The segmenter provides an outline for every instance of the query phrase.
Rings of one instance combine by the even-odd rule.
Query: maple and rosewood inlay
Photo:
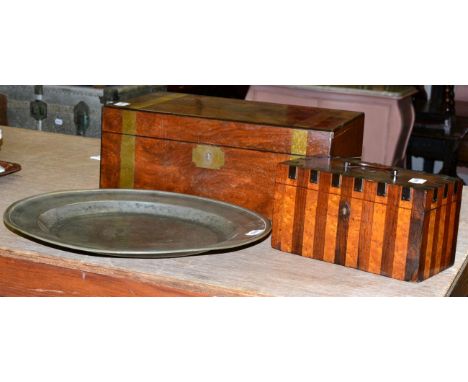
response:
[[[441,175],[435,175],[361,162],[355,159],[321,157],[298,159],[278,164],[275,189],[272,240],[273,248],[292,253],[406,281],[422,281],[453,265],[457,237],[462,188],[461,180]]]

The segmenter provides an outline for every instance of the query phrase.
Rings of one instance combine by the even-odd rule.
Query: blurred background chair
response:
[[[451,85],[432,85],[429,96],[423,87],[418,87],[418,93],[414,95],[413,100],[416,116],[413,130],[408,145],[406,155],[408,168],[412,168],[412,157],[423,157],[423,170],[427,172],[434,173],[434,167],[435,161],[441,161],[442,165],[441,174],[452,176],[457,176],[457,168],[459,161],[460,148],[463,140],[466,136],[468,131],[468,117],[456,114],[455,90],[455,86]]]
[[[464,85],[456,85],[455,88],[455,112],[457,117],[468,118],[468,86]],[[462,140],[458,152],[458,166],[464,167],[468,167],[468,133]]]

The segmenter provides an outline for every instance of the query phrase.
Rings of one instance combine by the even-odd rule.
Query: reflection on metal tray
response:
[[[245,245],[265,237],[270,231],[270,221],[255,212],[231,204],[194,196],[160,191],[100,189],[56,192],[31,197],[15,202],[4,213],[4,224],[13,231],[27,237],[57,246],[99,254],[121,257],[176,257],[216,250],[223,250]]]

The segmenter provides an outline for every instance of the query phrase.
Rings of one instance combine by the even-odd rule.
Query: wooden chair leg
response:
[[[423,168],[424,172],[430,173],[434,173],[434,163],[435,161],[431,159],[424,159]]]
[[[412,169],[412,156],[408,154],[406,156],[406,168],[408,169]]]

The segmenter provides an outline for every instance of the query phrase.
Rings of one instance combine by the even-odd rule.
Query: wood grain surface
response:
[[[110,105],[104,108],[102,122],[102,154],[100,186],[104,188],[139,188],[180,192],[207,197],[236,204],[251,209],[271,218],[273,213],[274,180],[276,164],[295,156],[314,155],[327,156],[331,154],[359,156],[362,150],[363,114],[315,108],[298,107],[180,94],[161,93],[129,101],[131,105],[121,108]],[[194,158],[195,152],[206,158],[206,163],[200,164]],[[217,163],[212,153],[205,150],[215,150],[222,157]],[[303,245],[296,240],[295,245]]]
[[[152,296],[181,294],[186,295],[196,294],[216,296],[244,295],[271,296],[432,296],[463,295],[468,293],[467,257],[468,253],[468,202],[464,200],[460,211],[460,224],[457,244],[454,248],[454,265],[426,280],[418,283],[410,283],[292,254],[287,254],[271,248],[270,238],[255,245],[234,251],[172,259],[132,259],[101,257],[81,254],[50,247],[17,235],[0,225],[0,259],[6,276],[0,280],[0,295],[30,296],[47,295],[71,296],[78,295],[119,295],[123,296],[142,295]],[[22,164],[22,171],[0,178],[0,213],[18,199],[45,192],[64,190],[97,188],[99,183],[99,162],[88,158],[99,154],[101,142],[97,139],[39,132],[25,129],[3,127],[4,143],[0,152],[0,160],[13,161]],[[84,271],[86,279],[82,280]]]
[[[237,122],[261,125],[286,126],[296,128],[329,131],[336,131],[340,129],[346,124],[355,119],[363,119],[363,113],[348,111],[290,105],[284,105],[265,102],[258,102],[224,98],[184,94],[180,93],[167,93],[161,92],[143,96],[127,101],[131,103],[125,108],[130,110],[170,115],[174,115]],[[119,106],[108,105],[110,108]]]
[[[278,165],[274,201],[281,213],[273,216],[273,227],[279,226],[279,230],[273,229],[272,246],[283,251],[406,281],[421,281],[439,273],[453,264],[452,250],[459,222],[455,215],[461,200],[459,195],[455,193],[455,185],[461,187],[458,180],[442,177],[430,179],[437,187],[426,188],[410,188],[410,200],[405,200],[402,193],[406,184],[391,181],[388,175],[377,174],[387,170],[380,167],[377,171],[371,167],[368,174],[379,180],[385,176],[389,179],[385,184],[374,179],[357,178],[344,171],[344,164],[339,167],[338,162],[344,162],[344,159],[329,160],[325,158],[289,161]],[[355,187],[356,179],[362,179],[362,193]],[[324,163],[330,163],[328,172]],[[360,176],[365,176],[365,173],[359,173]],[[312,172],[320,176],[312,176]],[[416,173],[414,176],[424,176]]]
[[[35,255],[28,256],[24,253],[18,254],[10,250],[3,249],[0,259],[0,292],[6,296],[100,296],[104,297],[121,296],[143,296],[147,295],[176,297],[181,296],[207,296],[215,294],[238,296],[248,294],[236,293],[218,288],[210,288],[195,290],[196,287],[191,290],[171,285],[165,280],[159,284],[152,279],[150,283],[143,277],[136,280],[122,271],[106,272],[99,270],[93,270],[91,266],[72,268],[70,262],[63,266],[49,258]],[[24,273],[28,273],[28,277],[23,277]]]

